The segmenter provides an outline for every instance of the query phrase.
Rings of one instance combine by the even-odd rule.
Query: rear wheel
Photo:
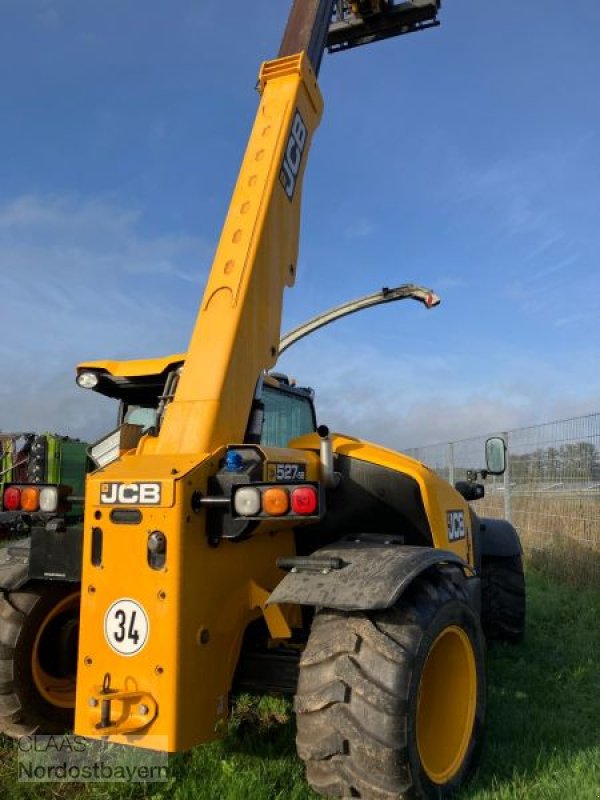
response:
[[[80,597],[78,587],[50,583],[27,586],[18,591],[0,595],[0,731],[12,737],[41,733],[59,733],[72,727],[75,702],[75,684]]]
[[[475,763],[481,742],[486,704],[484,641],[478,618],[468,600],[461,573],[440,571],[417,579],[393,609],[369,613],[323,610],[317,613],[301,663],[296,701],[298,753],[305,763],[308,783],[323,795],[383,800],[402,798],[447,798],[463,783]]]
[[[482,623],[487,639],[513,642],[519,642],[524,638],[526,611],[526,591],[523,565],[521,554],[509,557],[484,557],[482,561],[481,577],[482,581]]]

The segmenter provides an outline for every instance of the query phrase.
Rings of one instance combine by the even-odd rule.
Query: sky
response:
[[[328,307],[381,288],[411,282],[433,288],[443,300],[435,310],[407,301],[359,313],[301,342],[283,356],[277,368],[316,390],[319,423],[400,449],[600,411],[600,199],[599,4],[587,0],[490,3],[479,0],[444,0],[439,28],[324,58],[320,80],[326,111],[310,152],[304,185],[301,241],[297,285],[284,296],[284,331]],[[0,352],[5,374],[0,387],[0,430],[49,430],[93,440],[115,425],[114,403],[75,387],[75,364],[89,359],[145,357],[185,351],[257,105],[256,78],[260,62],[276,55],[290,3],[233,0],[226,5],[216,0],[102,0],[2,0],[0,39]]]

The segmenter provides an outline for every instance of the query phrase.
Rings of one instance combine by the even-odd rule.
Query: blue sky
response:
[[[396,446],[423,444],[600,410],[599,330],[600,282],[600,105],[598,98],[600,5],[584,0],[498,4],[471,0],[445,0],[439,29],[324,58],[320,82],[327,106],[307,166],[298,281],[285,298],[284,329],[349,297],[410,281],[432,287],[442,296],[442,306],[430,312],[407,302],[363,313],[304,341],[282,358],[280,367],[318,391],[320,420],[335,428]],[[73,385],[74,364],[92,358],[156,355],[185,349],[257,104],[254,88],[259,63],[276,54],[289,6],[287,2],[232,0],[225,21],[222,3],[209,0],[102,0],[3,0],[0,38],[0,291],[3,325],[0,346],[5,378],[0,388],[0,429],[50,429],[93,438],[114,422],[111,402],[85,394]]]

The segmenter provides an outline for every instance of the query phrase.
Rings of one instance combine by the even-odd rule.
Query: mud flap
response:
[[[472,572],[470,566],[454,553],[446,550],[414,546],[396,545],[385,542],[357,542],[354,537],[347,541],[343,540],[304,557],[282,559],[278,563],[281,568],[290,570],[269,597],[269,604],[289,603],[347,610],[367,610],[384,609],[393,606],[404,591],[416,577],[431,567],[442,565],[456,565],[468,573]]]
[[[519,537],[517,532],[513,525],[507,521],[499,519],[481,518],[480,523],[479,536],[481,553],[482,557],[490,556],[499,557],[509,557],[521,555],[523,551]]]

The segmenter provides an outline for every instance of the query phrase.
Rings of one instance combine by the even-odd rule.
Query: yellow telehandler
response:
[[[447,797],[463,782],[476,760],[484,724],[486,691],[481,608],[493,608],[495,626],[516,638],[522,633],[520,546],[516,532],[507,524],[480,523],[467,502],[482,495],[477,483],[451,487],[425,466],[397,452],[310,424],[312,402],[295,405],[288,417],[296,422],[275,447],[256,443],[264,421],[263,386],[277,359],[283,290],[294,283],[297,266],[301,191],[310,146],[323,109],[317,78],[324,49],[342,50],[437,24],[439,0],[385,1],[294,0],[278,58],[262,65],[259,78],[260,103],[179,380],[151,429],[130,425],[101,467],[88,477],[86,488],[75,719],[75,733],[139,747],[155,748],[158,735],[169,752],[182,751],[219,736],[227,719],[231,691],[236,683],[283,690],[294,684],[298,753],[305,763],[308,782],[323,795],[371,798]],[[486,446],[488,471],[501,474],[505,456],[503,440],[491,439]],[[484,557],[494,563],[493,604],[481,594]],[[519,607],[506,585],[496,591],[503,575],[519,586]],[[298,681],[286,668],[300,652]]]

